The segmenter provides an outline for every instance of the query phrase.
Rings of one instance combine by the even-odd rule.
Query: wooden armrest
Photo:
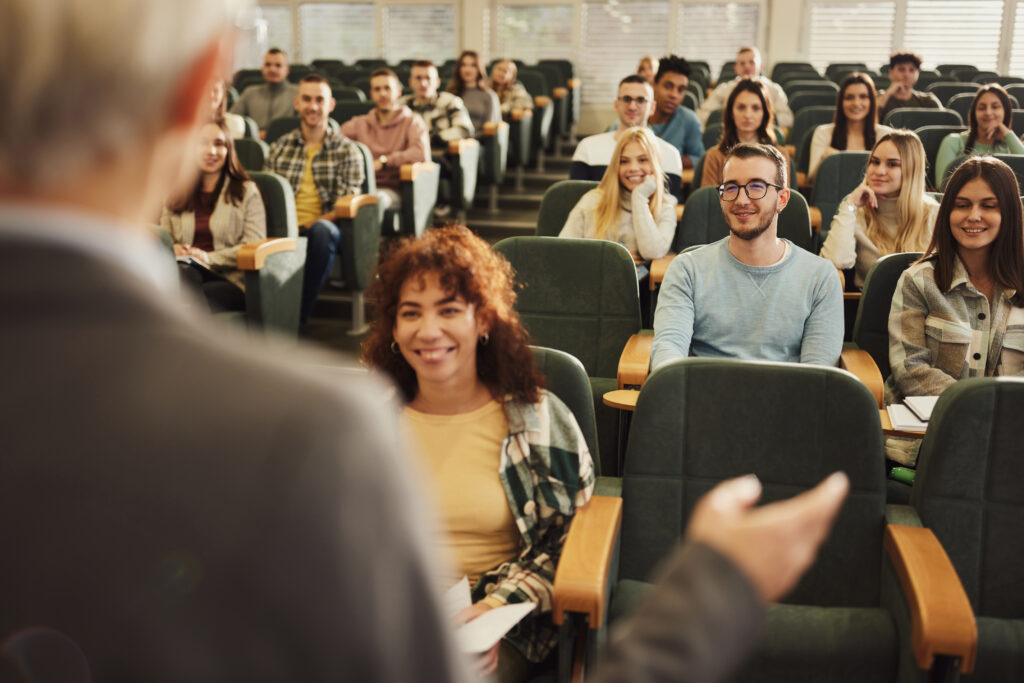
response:
[[[512,120],[517,121],[522,121],[531,110],[524,108],[515,108],[510,111],[510,116]]]
[[[641,386],[649,373],[649,369],[653,340],[653,334],[635,334],[630,336],[620,356],[617,374],[617,388],[622,389]]]
[[[868,352],[860,349],[845,349],[841,352],[840,367],[854,374],[871,392],[880,408],[884,408],[884,381],[878,368],[873,359]]]
[[[606,608],[604,599],[613,555],[621,525],[622,498],[594,495],[585,506],[576,511],[560,556],[555,576],[553,596],[553,620],[556,625],[562,625],[566,611],[589,615],[588,627],[595,630],[603,624]]]
[[[843,295],[844,300],[860,300],[862,293],[860,292],[844,292]]]
[[[962,584],[947,554],[932,531],[926,528],[890,524],[886,528],[884,544],[904,591],[910,612],[912,628],[912,647],[918,667],[930,670],[935,655],[961,658],[960,668],[963,674],[970,674],[974,668],[978,636],[975,616]]]
[[[465,139],[452,140],[448,142],[447,153],[453,155],[460,155],[466,148],[479,147],[479,143],[476,139],[470,138],[463,138]]]
[[[788,143],[785,147],[788,154],[789,158],[795,159],[796,155],[796,146]]]
[[[567,88],[561,87],[555,87],[552,91],[553,98],[560,99],[567,97],[569,92]]]
[[[575,89],[581,87],[582,81],[580,78],[571,78],[567,80],[567,87],[571,89]]]
[[[298,241],[294,238],[271,238],[261,241],[242,245],[237,254],[237,269],[247,271],[260,270],[269,256],[278,253],[296,251]]]
[[[662,257],[653,260],[650,265],[649,270],[650,291],[654,291],[658,285],[662,282],[669,266],[677,255],[670,253]]]
[[[482,135],[489,137],[497,136],[498,133],[501,129],[509,127],[507,122],[501,121],[496,122],[485,122],[482,129]]]
[[[807,173],[797,171],[797,187],[802,190],[806,188],[811,188],[813,183],[808,177]]]
[[[374,194],[364,194],[360,195],[346,195],[339,198],[335,205],[335,214],[337,218],[349,219],[355,218],[361,208],[365,206],[369,206],[378,204],[378,197]]]
[[[682,170],[681,179],[682,184],[692,184],[694,179],[694,174],[695,170],[692,168],[686,168]]]
[[[535,107],[540,108],[546,107],[552,103],[551,98],[541,95],[539,95],[534,98]]]
[[[811,221],[811,225],[814,233],[820,233],[822,226],[822,215],[819,207],[813,206],[809,206],[809,212]]]
[[[429,162],[417,162],[410,164],[403,164],[400,168],[400,177],[401,181],[414,181],[420,174],[432,171],[437,168],[437,163]]]
[[[685,204],[676,204],[676,212],[677,224],[681,219],[685,209]]]
[[[845,278],[845,274],[842,269],[836,268],[836,271],[839,277],[841,285],[841,290],[845,291],[846,282]]]

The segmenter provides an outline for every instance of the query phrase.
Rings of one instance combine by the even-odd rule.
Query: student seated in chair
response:
[[[1024,145],[1012,129],[1012,103],[1006,90],[995,82],[980,87],[972,102],[968,117],[969,130],[963,132],[949,134],[942,141],[937,154],[935,166],[936,180],[936,187],[942,187],[945,178],[954,161],[964,155],[1013,154],[1024,154]]]
[[[613,107],[617,117],[617,126],[615,130],[589,136],[580,141],[573,155],[569,178],[576,180],[602,180],[615,152],[616,146],[625,130],[636,126],[645,127],[654,108],[653,88],[640,75],[629,75],[621,80]],[[663,139],[655,137],[656,149],[662,169],[667,179],[669,192],[678,199],[680,193],[682,162],[678,150]]]
[[[253,118],[259,127],[261,140],[265,137],[267,127],[272,120],[293,115],[295,98],[298,94],[298,88],[287,80],[289,69],[286,53],[278,48],[271,48],[264,57],[262,73],[266,83],[247,87],[231,108],[231,113]]]
[[[447,86],[446,91],[462,99],[469,114],[474,131],[478,134],[482,132],[486,123],[501,121],[501,106],[497,96],[489,86],[486,70],[480,62],[477,51],[467,50],[460,55],[455,69]]]
[[[407,240],[380,264],[368,295],[378,302],[378,316],[362,353],[365,362],[395,380],[406,402],[405,418],[420,449],[433,498],[439,502],[444,535],[437,539],[438,554],[455,561],[451,585],[464,575],[470,578],[474,603],[457,618],[465,622],[504,604],[532,601],[539,607],[480,660],[481,674],[496,670],[498,681],[524,681],[534,665],[547,659],[558,639],[550,614],[555,569],[575,511],[591,498],[595,480],[592,460],[584,438],[570,410],[554,395],[544,390],[534,367],[526,332],[513,306],[515,296],[510,265],[483,240],[461,226],[428,230],[419,240]]]
[[[915,90],[914,86],[918,81],[922,59],[919,54],[909,51],[897,51],[890,56],[888,74],[891,80],[890,86],[883,92],[878,95],[877,101],[880,120],[884,120],[886,115],[891,111],[898,108],[920,108],[943,109],[942,104],[934,94]]]
[[[163,210],[160,224],[173,240],[175,256],[179,259],[179,272],[184,282],[202,291],[212,311],[245,311],[244,276],[237,268],[237,252],[243,244],[266,239],[266,221],[264,205],[258,188],[238,162],[230,136],[224,121],[206,123],[201,127],[195,154],[199,170],[194,185],[183,195],[172,200]]]
[[[634,127],[615,132],[618,139],[605,173],[598,187],[584,194],[571,212],[558,237],[606,239],[619,242],[628,248],[638,268],[647,262],[665,255],[670,249],[677,225],[674,198],[665,191],[665,184],[656,137],[646,128]]]
[[[469,113],[462,99],[450,92],[439,92],[440,80],[436,66],[430,60],[416,60],[411,67],[409,83],[413,90],[413,94],[401,97],[400,103],[408,107],[423,120],[427,126],[431,147],[438,150],[445,150],[449,141],[473,137],[474,127]]]
[[[833,123],[819,126],[815,129],[811,141],[808,177],[814,178],[823,159],[839,151],[852,150],[850,151],[871,150],[879,137],[890,132],[892,128],[878,123],[875,87],[870,77],[863,73],[855,72],[846,77],[841,84],[836,100]]]
[[[498,96],[500,102],[502,117],[508,117],[514,109],[523,109],[532,111],[534,107],[534,101],[527,89],[517,79],[517,67],[514,61],[504,60],[494,65],[491,74],[491,87]]]
[[[300,317],[301,326],[307,323],[319,293],[327,279],[341,243],[341,231],[335,223],[335,204],[342,196],[360,194],[365,177],[363,158],[359,148],[330,125],[329,115],[336,104],[326,79],[316,74],[310,74],[301,81],[294,106],[301,116],[300,127],[279,138],[271,145],[266,164],[268,170],[283,176],[288,180],[295,194],[295,205],[300,234],[308,237]]]
[[[744,143],[735,146],[727,157],[719,190],[721,207],[731,234],[718,242],[681,255],[671,262],[663,282],[654,319],[652,367],[655,371],[668,362],[692,355],[835,365],[840,356],[844,328],[842,291],[833,265],[777,236],[778,213],[786,206],[791,192],[786,186],[787,163],[782,153],[772,146]]]
[[[681,156],[683,168],[692,168],[694,164],[704,153],[702,137],[702,127],[695,113],[682,104],[689,83],[690,67],[685,59],[670,54],[660,60],[654,86],[655,106],[648,123],[656,135],[671,144]],[[617,122],[612,125],[612,131],[619,126]]]
[[[697,111],[697,115],[702,125],[706,125],[711,112],[724,107],[734,88],[742,81],[748,79],[757,81],[761,84],[774,109],[778,125],[786,129],[793,125],[794,116],[789,107],[788,98],[782,87],[761,74],[762,65],[761,54],[755,46],[741,47],[737,54],[734,69],[737,77],[727,82],[718,84],[705,100]]]

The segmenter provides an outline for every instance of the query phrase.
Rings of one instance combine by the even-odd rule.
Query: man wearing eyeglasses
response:
[[[838,277],[828,262],[777,236],[778,214],[785,208],[791,194],[786,185],[787,161],[773,146],[745,143],[735,146],[726,158],[719,194],[722,211],[730,233],[726,238],[676,258],[669,267],[663,282],[654,321],[652,371],[680,358],[699,356],[835,365],[841,352],[844,323],[842,294]]]
[[[580,141],[574,153],[570,170],[570,179],[600,181],[610,161],[621,133],[631,127],[646,126],[654,105],[652,86],[643,77],[634,74],[624,78],[619,82],[618,95],[613,106],[618,118],[616,129],[587,137]],[[662,168],[666,175],[669,192],[680,199],[682,164],[678,150],[663,139],[656,137]]]

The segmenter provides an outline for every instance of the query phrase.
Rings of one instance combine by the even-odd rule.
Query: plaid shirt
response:
[[[1012,306],[1013,290],[997,291],[991,304],[969,281],[963,263],[957,257],[951,285],[947,292],[940,291],[934,279],[934,262],[930,260],[911,266],[900,278],[893,298],[889,321],[891,377],[887,387],[889,402],[895,402],[906,396],[939,394],[958,379],[980,376],[1019,375],[1024,371],[1024,308]]]
[[[414,95],[408,95],[401,98],[400,102],[408,107],[422,118],[427,126],[432,146],[446,145],[448,141],[472,137],[474,133],[474,128],[466,106],[461,98],[451,93],[442,91],[431,102],[416,104]]]
[[[503,442],[499,468],[499,475],[523,542],[519,556],[482,575],[473,590],[474,603],[486,597],[492,602],[508,604],[530,601],[538,602],[538,609],[508,633],[509,641],[530,661],[541,662],[557,642],[557,632],[551,620],[553,582],[557,563],[575,511],[591,498],[595,480],[592,460],[582,434],[571,412],[558,398],[543,390],[541,400],[535,404],[523,404],[510,399],[505,401],[504,408],[509,427],[509,436]]]
[[[321,149],[314,158],[312,164],[313,179],[321,201],[323,214],[332,211],[337,200],[342,196],[361,194],[365,175],[363,156],[358,146],[335,130],[329,128]],[[266,170],[283,175],[291,185],[293,192],[297,192],[301,184],[305,161],[305,143],[300,127],[276,140],[271,146],[266,163]]]

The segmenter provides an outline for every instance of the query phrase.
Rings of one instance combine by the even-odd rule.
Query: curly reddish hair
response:
[[[474,307],[476,318],[490,329],[488,343],[478,343],[476,350],[477,374],[495,398],[511,397],[521,402],[537,403],[543,380],[535,369],[528,336],[514,307],[516,297],[513,269],[507,260],[463,225],[427,230],[420,238],[400,240],[381,260],[366,294],[375,303],[375,314],[369,337],[363,346],[361,358],[364,363],[389,375],[400,387],[407,402],[417,395],[418,384],[415,372],[402,355],[391,350],[401,287],[410,278],[436,273],[442,287],[451,294],[459,296]]]

